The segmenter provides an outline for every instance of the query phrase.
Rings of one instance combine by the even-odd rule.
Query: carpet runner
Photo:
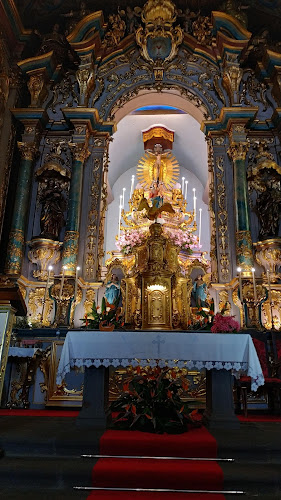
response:
[[[178,435],[162,435],[133,431],[121,431],[109,430],[105,432],[100,441],[100,454],[107,455],[143,456],[186,457],[199,458],[195,461],[166,459],[166,460],[131,458],[100,458],[92,469],[92,483],[94,487],[117,488],[140,488],[202,490],[202,493],[112,491],[96,490],[89,495],[87,500],[125,500],[129,499],[146,500],[226,500],[223,494],[209,494],[204,492],[210,490],[221,491],[223,487],[223,471],[215,461],[200,460],[200,458],[217,458],[217,447],[216,440],[205,428],[201,427],[192,429],[186,433]]]

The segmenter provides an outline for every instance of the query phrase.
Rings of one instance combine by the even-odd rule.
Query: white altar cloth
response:
[[[9,347],[9,351],[8,356],[15,357],[28,357],[32,358],[37,350],[38,350],[38,348],[26,347]]]
[[[62,351],[57,374],[57,383],[61,384],[65,376],[74,366],[78,367],[123,366],[146,366],[175,367],[200,370],[221,369],[231,370],[236,377],[245,372],[252,380],[251,388],[255,391],[259,386],[264,384],[264,378],[258,357],[250,335],[246,334],[216,334],[199,332],[195,333],[185,332],[146,332],[142,331],[128,332],[72,331],[67,333]]]

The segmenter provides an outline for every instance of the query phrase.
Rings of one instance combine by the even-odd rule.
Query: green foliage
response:
[[[189,416],[189,409],[187,403],[183,403],[180,397],[180,393],[187,388],[187,380],[184,385],[173,371],[167,368],[161,369],[157,367],[153,369],[146,369],[141,373],[142,369],[138,367],[134,376],[123,387],[123,392],[118,399],[111,404],[110,409],[112,413],[118,413],[118,417],[113,421],[114,427],[121,429],[127,429],[138,430],[157,433],[165,433],[178,434],[188,431],[188,423],[195,425],[200,425],[194,423]]]
[[[99,308],[93,300],[92,310],[88,316],[87,313],[83,319],[81,319],[83,326],[87,329],[99,329],[100,322],[101,323],[110,325],[114,324],[115,328],[123,327],[124,323],[120,307],[119,309],[116,305],[106,306],[106,302],[103,296],[100,311],[102,312],[98,312]]]

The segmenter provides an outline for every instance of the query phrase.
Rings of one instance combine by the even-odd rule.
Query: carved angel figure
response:
[[[264,169],[262,173],[252,184],[257,192],[257,196],[255,208],[259,221],[260,228],[259,233],[259,239],[264,240],[269,238],[273,238],[278,236],[281,211],[281,177],[277,172],[272,169]]]

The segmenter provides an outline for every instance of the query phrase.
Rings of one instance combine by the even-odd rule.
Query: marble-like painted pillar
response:
[[[20,142],[18,144],[22,157],[20,166],[17,186],[16,191],[15,202],[8,246],[5,270],[5,274],[16,276],[20,274],[24,252],[24,236],[28,212],[31,186],[32,180],[32,175],[33,161],[37,152],[37,147],[34,142],[30,143]]]
[[[73,158],[72,171],[69,195],[67,220],[66,225],[66,229],[63,247],[62,258],[62,266],[66,266],[66,276],[75,276],[77,264],[80,218],[81,206],[82,185],[83,177],[83,169],[84,163],[90,154],[87,141],[84,143],[72,143],[70,146],[72,150]]]
[[[234,191],[236,214],[236,241],[237,261],[237,265],[242,268],[242,273],[247,274],[251,273],[251,270],[254,265],[251,234],[250,229],[250,221],[248,200],[247,191],[246,164],[246,156],[248,149],[248,144],[243,142],[232,143],[228,151],[229,155],[232,157],[234,168]]]

